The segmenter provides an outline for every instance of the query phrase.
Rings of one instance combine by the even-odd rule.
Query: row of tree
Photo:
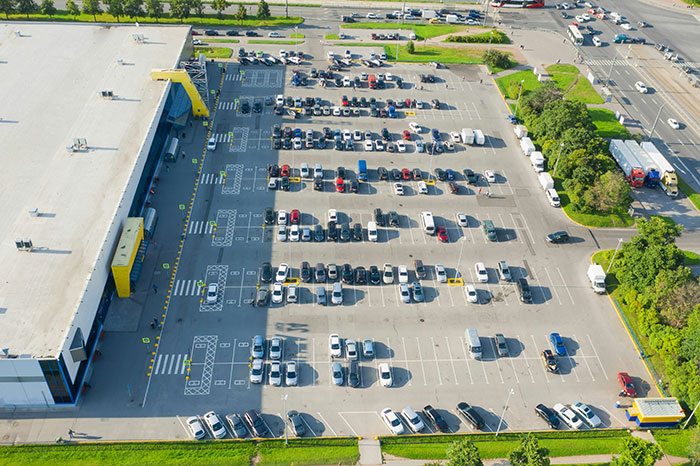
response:
[[[700,285],[689,268],[684,265],[684,255],[674,242],[682,231],[682,226],[665,222],[659,217],[653,217],[649,220],[639,220],[637,224],[638,234],[623,246],[614,264],[613,270],[619,283],[623,303],[636,317],[640,332],[648,338],[650,348],[660,356],[665,365],[665,376],[662,382],[668,386],[670,392],[687,408],[692,409],[700,399],[700,376],[698,372],[700,365]]]
[[[119,22],[122,17],[134,18],[145,17],[154,18],[157,23],[164,14],[163,4],[158,0],[82,0],[82,8],[76,4],[74,0],[67,0],[66,7],[69,15],[76,17],[82,13],[93,16],[95,22],[96,16],[104,11],[115,18]],[[52,17],[58,12],[52,0],[45,0],[39,5],[33,0],[0,0],[0,11],[6,15],[6,19],[15,12],[26,15],[28,20],[31,14],[40,13]],[[199,17],[204,16],[204,4],[202,0],[170,0],[170,17],[182,20],[190,17],[192,13]],[[259,0],[256,18],[261,19],[266,19],[271,17],[269,6],[265,0]],[[233,4],[227,0],[213,0],[211,7],[217,12],[219,18],[223,18],[223,11]],[[248,14],[244,5],[239,3],[239,9],[235,15],[236,19],[242,20],[247,18]]]

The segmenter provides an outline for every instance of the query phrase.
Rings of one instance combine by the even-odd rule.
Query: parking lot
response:
[[[215,409],[221,415],[256,408],[275,435],[283,435],[283,410],[297,409],[313,435],[373,435],[390,433],[378,414],[387,406],[399,411],[409,404],[417,411],[429,403],[442,412],[451,432],[472,430],[456,413],[457,402],[466,401],[475,406],[486,422],[485,430],[496,430],[508,399],[501,429],[539,429],[547,426],[532,413],[535,405],[580,402],[589,404],[607,427],[625,425],[623,413],[615,407],[618,371],[629,371],[642,395],[649,391],[645,370],[607,298],[593,294],[584,273],[596,246],[588,229],[572,225],[560,210],[550,207],[527,160],[519,150],[498,91],[482,68],[465,66],[436,69],[424,64],[405,64],[368,69],[356,62],[374,48],[352,48],[354,64],[339,75],[388,72],[404,81],[401,90],[388,81],[386,89],[369,89],[364,80],[359,88],[320,86],[309,76],[308,86],[290,86],[293,70],[325,69],[328,50],[342,55],[345,49],[326,47],[299,67],[227,64],[212,130],[218,148],[208,153],[198,185],[191,216],[185,228],[181,266],[171,288],[171,299],[162,338],[150,372],[150,395],[165,399],[182,417]],[[412,263],[418,258],[426,265],[423,302],[402,303],[398,284],[343,284],[343,305],[317,304],[318,287],[331,291],[332,284],[300,281],[301,262],[359,266],[407,265],[410,283],[417,280]],[[387,100],[440,100],[441,108],[397,108],[397,118],[369,117],[369,107],[360,107],[360,116],[280,116],[264,100],[278,95],[320,98],[329,106],[340,107],[341,96],[375,98],[383,107]],[[284,338],[283,361],[296,360],[299,370],[298,387],[279,387],[249,383],[250,341],[257,334]],[[276,212],[300,210],[299,228],[321,225],[327,234],[328,209],[338,210],[338,224],[362,225],[361,241],[293,241],[279,236],[279,224],[265,224],[263,212],[268,206]],[[375,358],[360,357],[359,387],[333,386],[331,364],[340,361],[347,372],[348,361],[330,357],[328,338],[331,333],[359,341],[369,337],[376,342]],[[317,141],[324,128],[361,131],[363,140],[353,142],[353,150],[335,150],[332,139],[324,149],[273,149],[273,125],[313,131]],[[259,281],[261,263],[288,263],[292,270],[286,284],[298,285],[298,302],[253,307],[257,289],[272,287]],[[431,144],[431,129],[438,129],[442,143],[450,139],[450,132],[466,128],[481,129],[486,137],[483,146],[455,143],[455,151],[417,153],[416,140]],[[363,150],[364,131],[371,131],[375,141],[386,127],[395,143],[413,120],[424,129],[419,135],[412,131],[404,153]],[[378,180],[377,168],[418,170],[429,183],[427,194],[418,194],[418,180],[402,180],[404,196],[394,195],[393,180]],[[552,331],[562,334],[568,354],[560,359],[560,373],[548,373],[540,358]],[[499,260],[507,260],[515,278],[526,278],[532,289],[533,304],[523,304],[513,283],[500,280],[495,266]],[[358,193],[336,191],[336,169],[346,168],[346,187],[357,177],[359,159],[367,160],[368,181],[359,183]],[[377,242],[368,241],[367,228],[377,208],[398,213],[398,226],[379,226]],[[268,167],[290,165],[289,191],[269,189]],[[467,326],[477,328],[483,347],[482,361],[469,358],[464,339]],[[323,164],[323,190],[315,190],[313,179],[300,177],[301,163]],[[423,232],[420,215],[432,211],[437,228],[445,227],[447,243]],[[384,361],[392,368],[394,387],[384,388],[377,380],[377,366]],[[573,238],[566,245],[547,244],[545,234],[565,228]],[[455,170],[456,194],[435,176],[435,168]],[[505,335],[510,356],[498,358],[492,341],[497,332]],[[208,303],[202,296],[208,283],[218,283],[216,302]],[[483,221],[491,220],[497,228],[497,241],[490,241],[483,232]],[[476,286],[480,303],[468,302],[463,283]],[[489,281],[477,282],[474,263],[485,263]],[[444,264],[449,282],[437,281],[434,265]],[[462,172],[468,168],[481,175],[475,184],[469,184]],[[433,74],[435,83],[420,83],[421,74]],[[458,224],[456,213],[467,214],[466,227]],[[171,313],[188,325],[171,326]],[[490,183],[482,175],[488,169],[497,177]],[[213,78],[219,76],[216,65],[209,65]],[[257,101],[263,106],[258,114],[251,109]],[[245,100],[251,111],[240,111]]]

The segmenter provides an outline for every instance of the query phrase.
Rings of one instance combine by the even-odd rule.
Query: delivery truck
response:
[[[482,131],[478,129],[477,129],[475,130],[474,131],[474,143],[477,145],[484,145],[485,143],[485,137]]]
[[[531,163],[535,172],[539,173],[544,171],[544,157],[542,153],[538,151],[535,151],[530,154]]]
[[[524,137],[520,139],[520,145],[524,155],[528,156],[533,152],[535,151],[535,147],[533,143],[529,137]]]
[[[605,284],[606,275],[603,267],[597,264],[591,264],[588,269],[588,277],[592,288],[596,293],[601,294],[605,293],[606,289]]]
[[[678,184],[677,175],[674,168],[652,142],[642,142],[640,146],[656,163],[660,173],[660,185],[668,196],[675,197],[678,195]]]
[[[517,138],[521,138],[526,137],[528,136],[528,132],[527,128],[523,125],[518,125],[514,126],[514,132]]]
[[[640,187],[644,184],[645,175],[641,164],[635,157],[622,140],[618,139],[612,139],[609,145],[609,149],[611,154],[622,170],[625,178],[630,184],[633,187]]]
[[[466,144],[470,144],[470,145],[474,143],[474,131],[470,128],[463,128],[461,131],[461,138],[463,143]]]
[[[445,20],[446,23],[449,24],[455,24],[459,23],[459,18],[457,15],[451,14],[450,15],[446,15]]]
[[[538,179],[543,190],[552,189],[554,188],[554,182],[552,176],[547,172],[543,172],[538,175]]]
[[[626,140],[625,144],[635,156],[642,166],[645,176],[645,184],[647,187],[654,188],[658,186],[660,181],[660,172],[655,161],[643,150],[635,140]]]

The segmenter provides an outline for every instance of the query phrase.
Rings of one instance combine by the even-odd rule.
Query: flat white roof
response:
[[[103,244],[132,171],[141,146],[167,84],[150,80],[151,69],[176,66],[190,27],[126,26],[80,24],[12,23],[0,23],[0,180],[0,348],[12,354],[39,357],[55,357],[61,349],[71,322],[86,289],[102,247],[113,250],[114,244]],[[77,137],[87,139],[88,151],[71,153],[66,148]],[[15,245],[15,239],[31,239],[35,252],[19,252]],[[105,100],[98,94],[104,90],[112,90],[116,100]],[[134,33],[145,37],[143,44],[134,40]],[[32,208],[38,209],[38,218],[28,215]]]

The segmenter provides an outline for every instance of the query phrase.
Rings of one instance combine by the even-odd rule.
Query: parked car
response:
[[[457,406],[457,410],[460,415],[474,428],[479,430],[483,428],[485,424],[484,420],[476,411],[473,406],[465,402],[460,402]]]
[[[632,397],[636,397],[637,393],[636,389],[632,380],[628,373],[624,372],[617,373],[618,380],[622,388],[621,394],[625,396]]]

